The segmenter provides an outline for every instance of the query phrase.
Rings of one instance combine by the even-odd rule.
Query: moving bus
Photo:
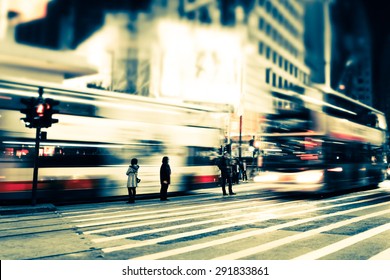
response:
[[[127,196],[126,182],[127,178],[125,174],[132,157],[138,158],[140,166],[139,175],[141,182],[136,194],[158,194],[160,189],[159,170],[163,156],[169,156],[172,170],[172,182],[169,192],[185,192],[193,189],[216,186],[219,172],[213,161],[218,155],[217,149],[221,144],[221,123],[223,112],[204,107],[186,104],[160,101],[155,99],[120,93],[96,90],[86,90],[80,91],[55,85],[46,85],[0,79],[0,202],[31,199],[36,129],[28,129],[20,119],[25,116],[19,112],[23,107],[21,98],[38,97],[38,87],[42,87],[44,92],[43,97],[60,101],[58,108],[60,113],[53,116],[60,121],[46,130],[47,138],[41,140],[39,152],[39,171],[37,197],[37,201],[74,201],[95,198]]]
[[[385,179],[387,162],[386,155],[387,150],[386,139],[387,127],[385,117],[383,113],[334,91],[324,91],[314,88],[304,88],[300,93],[292,91],[285,91],[273,92],[275,113],[267,115],[261,141],[260,172],[255,176],[254,181],[264,183],[264,187],[279,191],[299,191],[324,193],[367,186],[376,186]]]

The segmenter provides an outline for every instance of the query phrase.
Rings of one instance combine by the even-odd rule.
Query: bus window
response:
[[[302,132],[306,132],[313,129],[313,123],[310,116],[309,110],[303,108],[299,111],[279,110],[278,114],[272,115],[267,115],[266,122],[265,133],[273,133],[277,132],[281,133]]]

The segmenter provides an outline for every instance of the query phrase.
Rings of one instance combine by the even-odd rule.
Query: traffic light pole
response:
[[[28,99],[29,98],[21,98],[20,102],[26,106],[19,111],[27,116],[21,119],[25,122],[25,126],[29,128],[36,128],[35,148],[34,165],[33,175],[32,192],[32,197],[31,202],[32,206],[36,206],[38,182],[39,155],[40,143],[40,139],[42,141],[41,128],[46,128],[51,127],[51,124],[58,123],[58,119],[53,119],[52,115],[60,112],[54,108],[61,102],[49,98],[43,99],[43,88],[39,86],[38,91],[39,97],[37,98],[32,97]]]
[[[40,139],[41,129],[42,128],[38,127],[36,129],[35,149],[34,165],[33,178],[32,195],[32,199],[31,203],[33,207],[34,206],[36,205],[36,198],[37,188],[38,178],[39,158]]]

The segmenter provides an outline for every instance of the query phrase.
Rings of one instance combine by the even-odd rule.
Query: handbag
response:
[[[137,177],[136,179],[138,184],[139,183],[142,182],[140,181],[142,180]]]

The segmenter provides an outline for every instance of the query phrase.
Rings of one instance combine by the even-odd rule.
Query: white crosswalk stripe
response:
[[[298,250],[293,259],[319,259],[381,234],[386,234],[390,228],[390,193],[385,191],[372,190],[321,199],[282,199],[276,196],[245,195],[225,198],[212,194],[208,196],[199,196],[195,199],[183,198],[174,198],[168,203],[149,201],[130,206],[114,204],[103,205],[98,209],[65,209],[61,214],[92,242],[108,257],[118,258],[140,260],[170,259],[191,257],[193,253],[205,254],[205,259],[223,260],[261,258],[262,254],[269,252],[273,249],[285,246],[335,230],[375,219],[382,219],[379,223],[352,235],[345,234],[323,244],[321,248],[315,247]],[[390,244],[383,243],[368,259],[390,259]],[[306,224],[317,222],[316,228],[287,232],[286,229],[296,226],[304,228]],[[277,233],[281,234],[262,242],[261,236]],[[333,217],[336,221],[329,224],[325,220]],[[229,244],[240,244],[236,249]],[[252,244],[254,239],[261,242]],[[219,248],[229,248],[223,251]]]
[[[151,255],[152,256],[145,256],[138,258],[134,259],[159,259],[169,257],[167,256],[177,255],[190,250],[194,251],[196,250],[203,249],[208,247],[217,245],[224,244],[241,239],[248,238],[253,236],[271,232],[282,229],[282,228],[289,227],[324,218],[328,217],[350,213],[358,210],[352,209],[350,209],[352,210],[348,210],[341,212],[343,213],[337,212],[332,214],[320,216],[304,219],[270,227],[263,229],[253,231],[235,235],[231,237],[229,237],[208,243],[198,244],[194,246],[190,246],[185,248],[180,248],[180,250],[176,250],[168,252],[163,252]],[[221,259],[225,259],[222,256]]]
[[[345,239],[320,249],[295,258],[295,260],[311,260],[318,259],[322,257],[352,245],[365,239],[389,230],[390,230],[390,223],[388,223],[366,231]]]
[[[214,259],[238,259],[246,257],[252,255],[284,245],[294,241],[312,236],[316,234],[334,229],[350,224],[367,219],[378,216],[388,214],[390,213],[390,209],[382,211],[373,213],[339,222],[326,226],[304,232],[303,233],[290,236],[252,248],[227,255],[216,258]],[[311,259],[309,254],[308,258],[303,257],[299,257],[295,259]],[[386,203],[382,203],[381,205],[390,205],[390,202]],[[337,246],[332,247],[337,249]],[[336,213],[339,215],[341,213]]]

